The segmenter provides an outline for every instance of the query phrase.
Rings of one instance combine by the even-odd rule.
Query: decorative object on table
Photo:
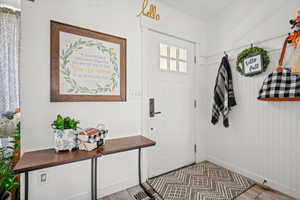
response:
[[[295,73],[289,68],[283,66],[284,59],[287,47],[289,43],[297,47],[297,42],[300,36],[299,25],[300,21],[300,17],[297,17],[296,20],[291,20],[292,29],[296,27],[297,29],[285,39],[283,47],[280,56],[279,60],[279,64],[276,71],[271,73],[264,81],[262,86],[259,92],[258,100],[269,101],[300,101],[300,75]]]
[[[102,33],[57,22],[51,21],[51,102],[55,102],[70,101],[74,102],[79,101],[126,101],[126,39]]]
[[[157,6],[153,4],[152,4],[148,7],[148,0],[143,0],[143,3],[140,11],[137,16],[139,17],[140,16],[144,16],[155,20],[158,21],[160,20],[160,16],[161,15],[157,14]],[[146,9],[148,8],[148,12]]]
[[[79,122],[78,120],[72,119],[69,117],[62,117],[61,115],[57,115],[57,117],[55,120],[51,125],[54,130],[55,144],[55,148],[56,152],[63,151],[67,151],[65,150],[71,151],[75,148],[77,147],[77,135],[76,135]]]
[[[242,75],[247,77],[251,77],[259,74],[266,71],[267,68],[270,62],[270,59],[268,55],[267,51],[262,48],[256,47],[252,45],[251,46],[251,47],[244,50],[238,55],[236,63],[236,68],[238,72]]]
[[[236,101],[235,99],[233,85],[232,78],[232,74],[230,64],[228,59],[228,55],[225,55],[222,59],[221,64],[219,68],[216,80],[214,91],[214,98],[212,112],[212,117],[211,122],[215,125],[219,120],[221,114],[223,117],[223,124],[225,128],[229,127],[229,124],[228,115],[232,107],[236,105]],[[225,79],[222,77],[225,76]]]
[[[105,144],[105,139],[108,133],[108,131],[103,124],[99,124],[96,128],[90,128],[83,130],[78,133],[78,138],[79,148],[80,150],[91,151]]]
[[[294,19],[290,20],[290,24],[292,25],[292,29],[294,29],[294,32],[288,36],[288,42],[292,44],[296,49],[295,51],[295,55],[293,63],[292,72],[295,74],[300,75],[300,11],[298,11],[298,16]]]

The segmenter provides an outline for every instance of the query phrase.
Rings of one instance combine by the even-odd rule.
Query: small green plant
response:
[[[74,120],[76,119],[72,119],[69,117],[62,117],[61,115],[57,115],[57,117],[54,122],[53,122],[51,126],[52,126],[52,128],[61,130],[70,129],[77,130],[79,122],[80,121]]]
[[[4,150],[3,147],[0,151],[2,155],[1,154],[0,165],[0,200],[5,200],[9,197],[11,189],[12,190],[20,187],[20,185],[17,180],[16,176],[11,169],[11,166],[9,162],[5,159],[4,154]]]
[[[4,148],[0,148],[0,200],[5,200],[9,197],[10,193],[13,189],[17,189],[21,186],[18,180],[16,175],[12,170],[13,161],[13,157],[16,155],[16,151],[20,146],[20,122],[18,122],[14,136],[13,145],[14,146],[9,146],[5,147],[8,149],[12,149],[13,153],[8,155],[7,156],[6,149]]]
[[[0,148],[0,200],[7,200],[10,195],[10,192],[15,189],[19,189],[20,185],[19,181],[16,174],[15,175],[12,169],[15,164],[17,157],[18,159],[20,145],[21,129],[21,125],[19,120],[18,119],[17,113],[7,113],[3,116],[9,120],[14,120],[18,123],[17,124],[15,128],[15,131],[11,131],[13,132],[9,134],[10,141],[8,145],[4,147]]]

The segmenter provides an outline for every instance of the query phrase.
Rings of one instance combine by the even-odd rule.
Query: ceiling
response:
[[[0,0],[0,4],[9,5],[7,6],[13,7],[19,9],[21,9],[21,0]]]
[[[197,18],[201,20],[208,20],[211,18],[213,18],[220,13],[228,6],[230,6],[233,2],[238,0],[160,0],[161,2],[189,15]],[[20,9],[21,7],[21,0],[0,0],[0,4],[4,4]]]
[[[201,20],[208,20],[211,18],[213,18],[220,13],[224,9],[228,6],[230,6],[233,2],[238,0],[160,0],[161,2],[166,4],[191,16],[196,17]]]

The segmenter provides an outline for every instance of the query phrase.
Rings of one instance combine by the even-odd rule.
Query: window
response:
[[[0,62],[0,114],[9,111],[13,111],[17,108],[19,108],[19,66],[20,44],[20,12],[11,10],[7,8],[0,8]]]
[[[20,12],[16,11],[6,8],[0,7],[0,71],[0,129],[4,129],[5,120],[2,114],[10,111],[14,112],[19,106],[19,74],[20,36]],[[10,138],[7,137],[7,135],[1,135],[5,131],[1,132],[0,130],[0,148],[2,147],[6,148],[10,143]]]
[[[186,73],[188,69],[187,68],[187,50],[185,49],[161,43],[160,46],[160,69],[163,71],[178,72],[182,73]]]

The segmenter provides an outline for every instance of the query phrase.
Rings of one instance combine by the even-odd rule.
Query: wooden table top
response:
[[[89,152],[85,151],[80,151],[78,150],[70,152],[62,152],[56,153],[54,149],[48,149],[36,151],[28,152],[23,155],[13,170],[16,173],[21,173],[39,169],[47,168],[74,162],[85,160],[105,155],[127,151],[142,148],[153,146],[157,143],[143,136],[132,136],[128,137],[114,139],[110,139],[105,141],[105,145],[94,150]]]

